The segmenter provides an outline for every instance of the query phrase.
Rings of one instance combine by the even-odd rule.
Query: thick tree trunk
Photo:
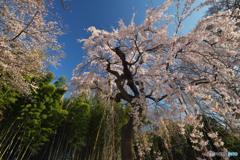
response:
[[[133,142],[133,137],[134,133],[133,128],[133,119],[131,116],[127,124],[123,126],[121,136],[122,140],[121,138],[121,152],[122,160],[132,160],[134,159]]]

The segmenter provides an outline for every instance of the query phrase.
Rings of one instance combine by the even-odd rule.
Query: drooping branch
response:
[[[9,41],[13,41],[17,39],[17,38],[21,36],[22,33],[26,32],[26,31],[30,26],[33,22],[35,18],[39,13],[39,11],[36,11],[32,18],[30,20],[27,24],[16,36],[9,40]]]
[[[196,80],[195,80],[191,82],[190,83],[190,84],[195,85],[205,84],[209,84],[210,82],[208,79],[204,78]]]
[[[155,98],[151,95],[146,95],[146,98],[153,100],[155,102],[159,102],[163,100],[169,96],[166,94],[158,98]]]
[[[120,76],[118,72],[111,69],[111,64],[109,60],[107,60],[107,66],[106,70],[110,73],[114,75],[116,78],[120,78]]]
[[[136,40],[134,40],[134,44],[137,50],[138,54],[138,55],[135,61],[129,64],[129,65],[133,65],[137,63],[137,61],[138,63],[143,54],[143,52],[141,52],[137,44]]]

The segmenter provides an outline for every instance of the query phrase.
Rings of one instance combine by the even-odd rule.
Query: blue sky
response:
[[[135,18],[135,22],[139,24],[143,21],[145,14],[146,9],[149,7],[153,7],[160,4],[162,0],[67,0],[66,4],[69,9],[65,11],[61,5],[60,0],[57,0],[55,6],[56,13],[61,17],[62,21],[61,23],[65,26],[63,32],[64,30],[64,35],[59,38],[60,43],[64,46],[65,57],[60,61],[60,65],[56,68],[50,66],[50,70],[55,74],[56,78],[61,76],[65,76],[69,81],[71,78],[73,69],[81,62],[84,54],[84,51],[81,44],[76,40],[79,39],[86,38],[90,34],[85,30],[91,26],[96,26],[96,28],[102,28],[100,29],[110,30],[117,25],[117,22],[122,18],[126,23],[130,23],[133,13],[136,14]],[[197,21],[205,13],[202,11],[194,15],[189,18],[185,23],[187,27],[183,30],[186,32],[193,28]]]

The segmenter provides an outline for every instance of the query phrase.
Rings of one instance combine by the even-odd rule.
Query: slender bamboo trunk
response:
[[[16,136],[17,136],[20,129],[19,127],[18,130],[15,132],[13,132],[13,135],[9,136],[6,142],[5,141],[6,145],[4,148],[5,148],[2,153],[2,149],[0,153],[1,153],[1,157],[0,158],[1,160],[7,151],[8,150],[10,149],[15,140]]]
[[[63,159],[66,159],[66,155],[68,154],[68,149],[69,143],[67,141],[63,149],[63,154],[62,152]]]
[[[66,129],[65,128],[64,126],[64,130],[60,132],[62,134],[60,134],[58,142],[59,142],[57,146],[56,155],[55,159],[57,159],[61,157],[59,154],[61,154],[59,152],[62,148],[62,146],[64,142],[65,135],[63,131]]]
[[[8,154],[7,160],[8,160],[12,159],[9,157],[13,157],[12,153],[13,155],[16,150],[17,145],[18,146],[20,139],[20,137],[18,137],[13,141],[14,143],[13,147],[11,147],[11,149],[9,153]]]
[[[33,137],[26,147],[20,159],[21,160],[23,160],[25,157],[31,144],[33,140]],[[30,153],[29,152],[29,154],[30,154]]]
[[[48,144],[47,147],[45,147],[42,154],[41,153],[41,157],[40,160],[44,160],[44,158],[46,154],[50,144]]]
[[[54,135],[50,148],[48,156],[48,158],[46,159],[51,160],[53,150],[54,144],[56,137],[56,133],[54,133]]]
[[[28,157],[25,159],[28,160],[31,158],[32,153],[29,153]]]
[[[21,147],[22,149],[21,145],[22,147],[22,141],[23,143],[24,136],[21,136],[25,134],[25,130],[20,136],[19,134],[19,138],[18,136],[19,140],[16,144],[17,148],[16,151],[15,149],[13,155],[10,155],[15,158],[18,154],[20,151],[21,153]]]
[[[15,124],[15,121],[14,121],[7,130],[3,136],[4,137],[1,137],[0,147],[3,145],[6,138],[10,138],[9,137],[8,133],[11,133],[12,128]]]

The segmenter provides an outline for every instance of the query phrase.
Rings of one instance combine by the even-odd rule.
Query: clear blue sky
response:
[[[73,69],[82,61],[82,56],[84,55],[84,51],[81,44],[76,40],[79,39],[85,38],[90,34],[85,30],[91,26],[97,26],[95,27],[107,30],[111,30],[115,25],[116,27],[118,20],[123,19],[127,23],[129,23],[134,12],[136,14],[135,21],[137,23],[141,23],[144,18],[146,9],[160,4],[162,0],[67,0],[66,4],[70,8],[65,11],[61,5],[60,0],[56,0],[55,9],[57,13],[62,19],[62,24],[65,25],[64,31],[64,35],[60,37],[60,43],[62,43],[64,47],[65,57],[60,61],[61,65],[56,68],[50,66],[50,70],[55,74],[56,78],[61,76],[65,76],[69,81],[71,78]],[[203,15],[203,11],[201,11],[189,18],[186,24],[185,32],[191,29],[196,23],[199,18]]]

